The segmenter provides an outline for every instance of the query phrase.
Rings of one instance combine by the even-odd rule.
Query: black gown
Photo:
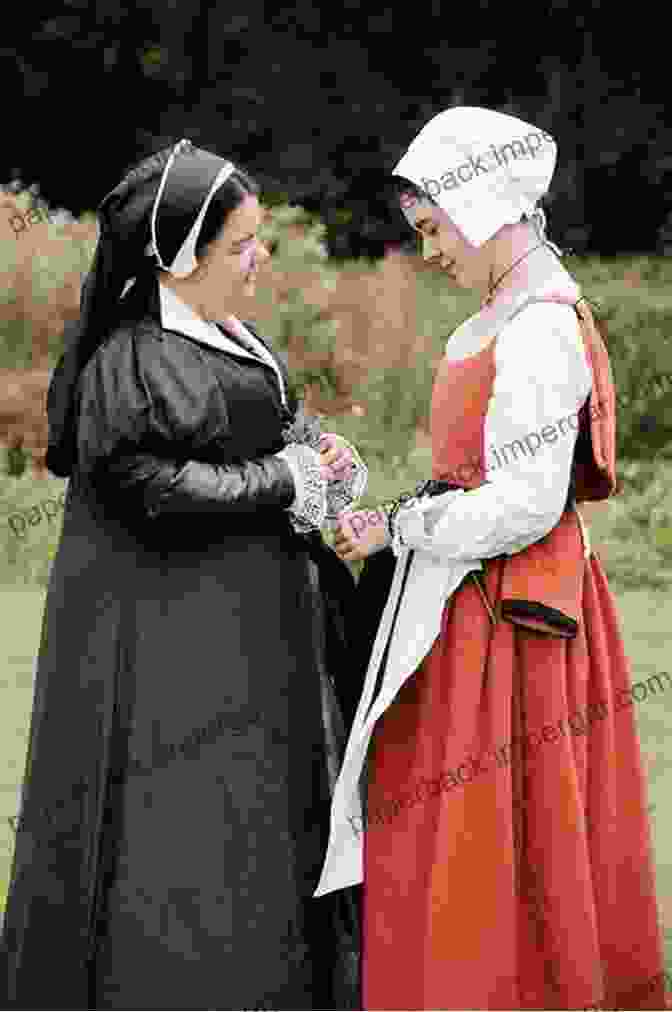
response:
[[[340,707],[350,717],[360,686],[349,684],[347,626],[354,585],[348,569],[321,541],[295,535],[283,508],[263,467],[227,499],[208,465],[244,465],[282,449],[281,429],[297,407],[284,408],[272,368],[161,328],[157,293],[142,321],[119,325],[86,366],[79,385],[78,466],[68,485],[62,535],[50,577],[39,653],[25,783],[3,939],[8,993],[3,1008],[232,1009],[359,1009],[356,893],[351,890],[313,899],[326,845]],[[185,479],[203,464],[207,481]],[[163,507],[154,509],[159,485]]]

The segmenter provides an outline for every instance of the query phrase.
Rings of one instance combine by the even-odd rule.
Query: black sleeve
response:
[[[115,454],[108,461],[103,475],[99,469],[97,481],[100,487],[102,481],[110,488],[142,498],[146,515],[151,518],[168,513],[223,512],[247,513],[263,506],[289,507],[296,495],[291,471],[285,461],[271,455],[236,466],[219,466],[193,460],[183,463],[145,453],[141,454]]]
[[[220,448],[223,461],[231,456],[231,433],[224,394],[207,362],[185,343],[117,331],[96,353],[83,371],[78,391],[78,468],[105,497],[119,501],[120,506],[150,518],[166,513],[223,512],[249,513],[260,507],[288,508],[295,496],[292,473],[285,461],[273,455],[222,466],[195,459],[194,447]]]

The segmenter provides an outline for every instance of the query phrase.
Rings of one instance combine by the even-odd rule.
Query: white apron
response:
[[[447,564],[425,553],[414,552],[379,694],[371,711],[366,717],[397,603],[409,550],[403,550],[398,558],[391,588],[374,644],[362,694],[349,739],[341,771],[335,786],[332,804],[329,842],[320,881],[314,895],[318,896],[363,882],[363,855],[362,812],[358,786],[375,722],[392,702],[404,683],[417,669],[429,652],[440,631],[442,613],[447,599],[460,584],[467,573],[483,566],[478,562]]]

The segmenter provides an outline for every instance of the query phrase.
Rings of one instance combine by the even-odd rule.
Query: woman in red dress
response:
[[[334,800],[329,847],[317,895],[364,880],[364,1009],[664,1009],[665,986],[647,807],[629,672],[612,594],[576,503],[605,499],[615,491],[615,394],[607,352],[579,289],[545,236],[545,219],[536,202],[548,191],[558,150],[551,136],[515,118],[483,109],[453,108],[431,119],[398,164],[402,210],[423,239],[423,255],[458,285],[483,291],[483,308],[453,333],[435,379],[431,408],[432,480],[379,524],[343,515],[336,551],[346,560],[369,557],[358,590],[364,596],[373,570],[394,552],[396,564]],[[366,815],[358,792],[367,765]]]

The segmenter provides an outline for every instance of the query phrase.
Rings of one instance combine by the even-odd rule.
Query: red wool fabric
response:
[[[483,584],[499,618],[493,626],[476,583],[468,578],[445,605],[440,634],[426,658],[376,726],[370,753],[367,830],[365,834],[363,1005],[367,1010],[665,1008],[662,942],[658,919],[646,793],[635,721],[627,690],[631,683],[614,601],[598,557],[584,559],[581,540],[566,528],[559,541],[564,561],[560,600],[570,586],[577,605],[578,629],[572,638],[538,630],[501,618],[502,586],[525,578],[525,556],[538,588],[540,571],[533,546],[515,557],[515,576],[507,578],[507,556],[486,562]],[[485,460],[484,423],[495,372],[494,342],[477,354],[455,364],[444,359],[436,377],[432,407],[433,477],[455,476],[466,463]],[[596,472],[608,478],[592,497],[601,498],[613,485],[613,412],[606,422],[591,421]],[[610,403],[614,393],[606,355],[587,352],[599,394]],[[460,480],[466,488],[480,484],[486,475],[473,472]],[[592,462],[583,463],[582,481],[587,488]],[[575,522],[569,511],[560,523]]]

